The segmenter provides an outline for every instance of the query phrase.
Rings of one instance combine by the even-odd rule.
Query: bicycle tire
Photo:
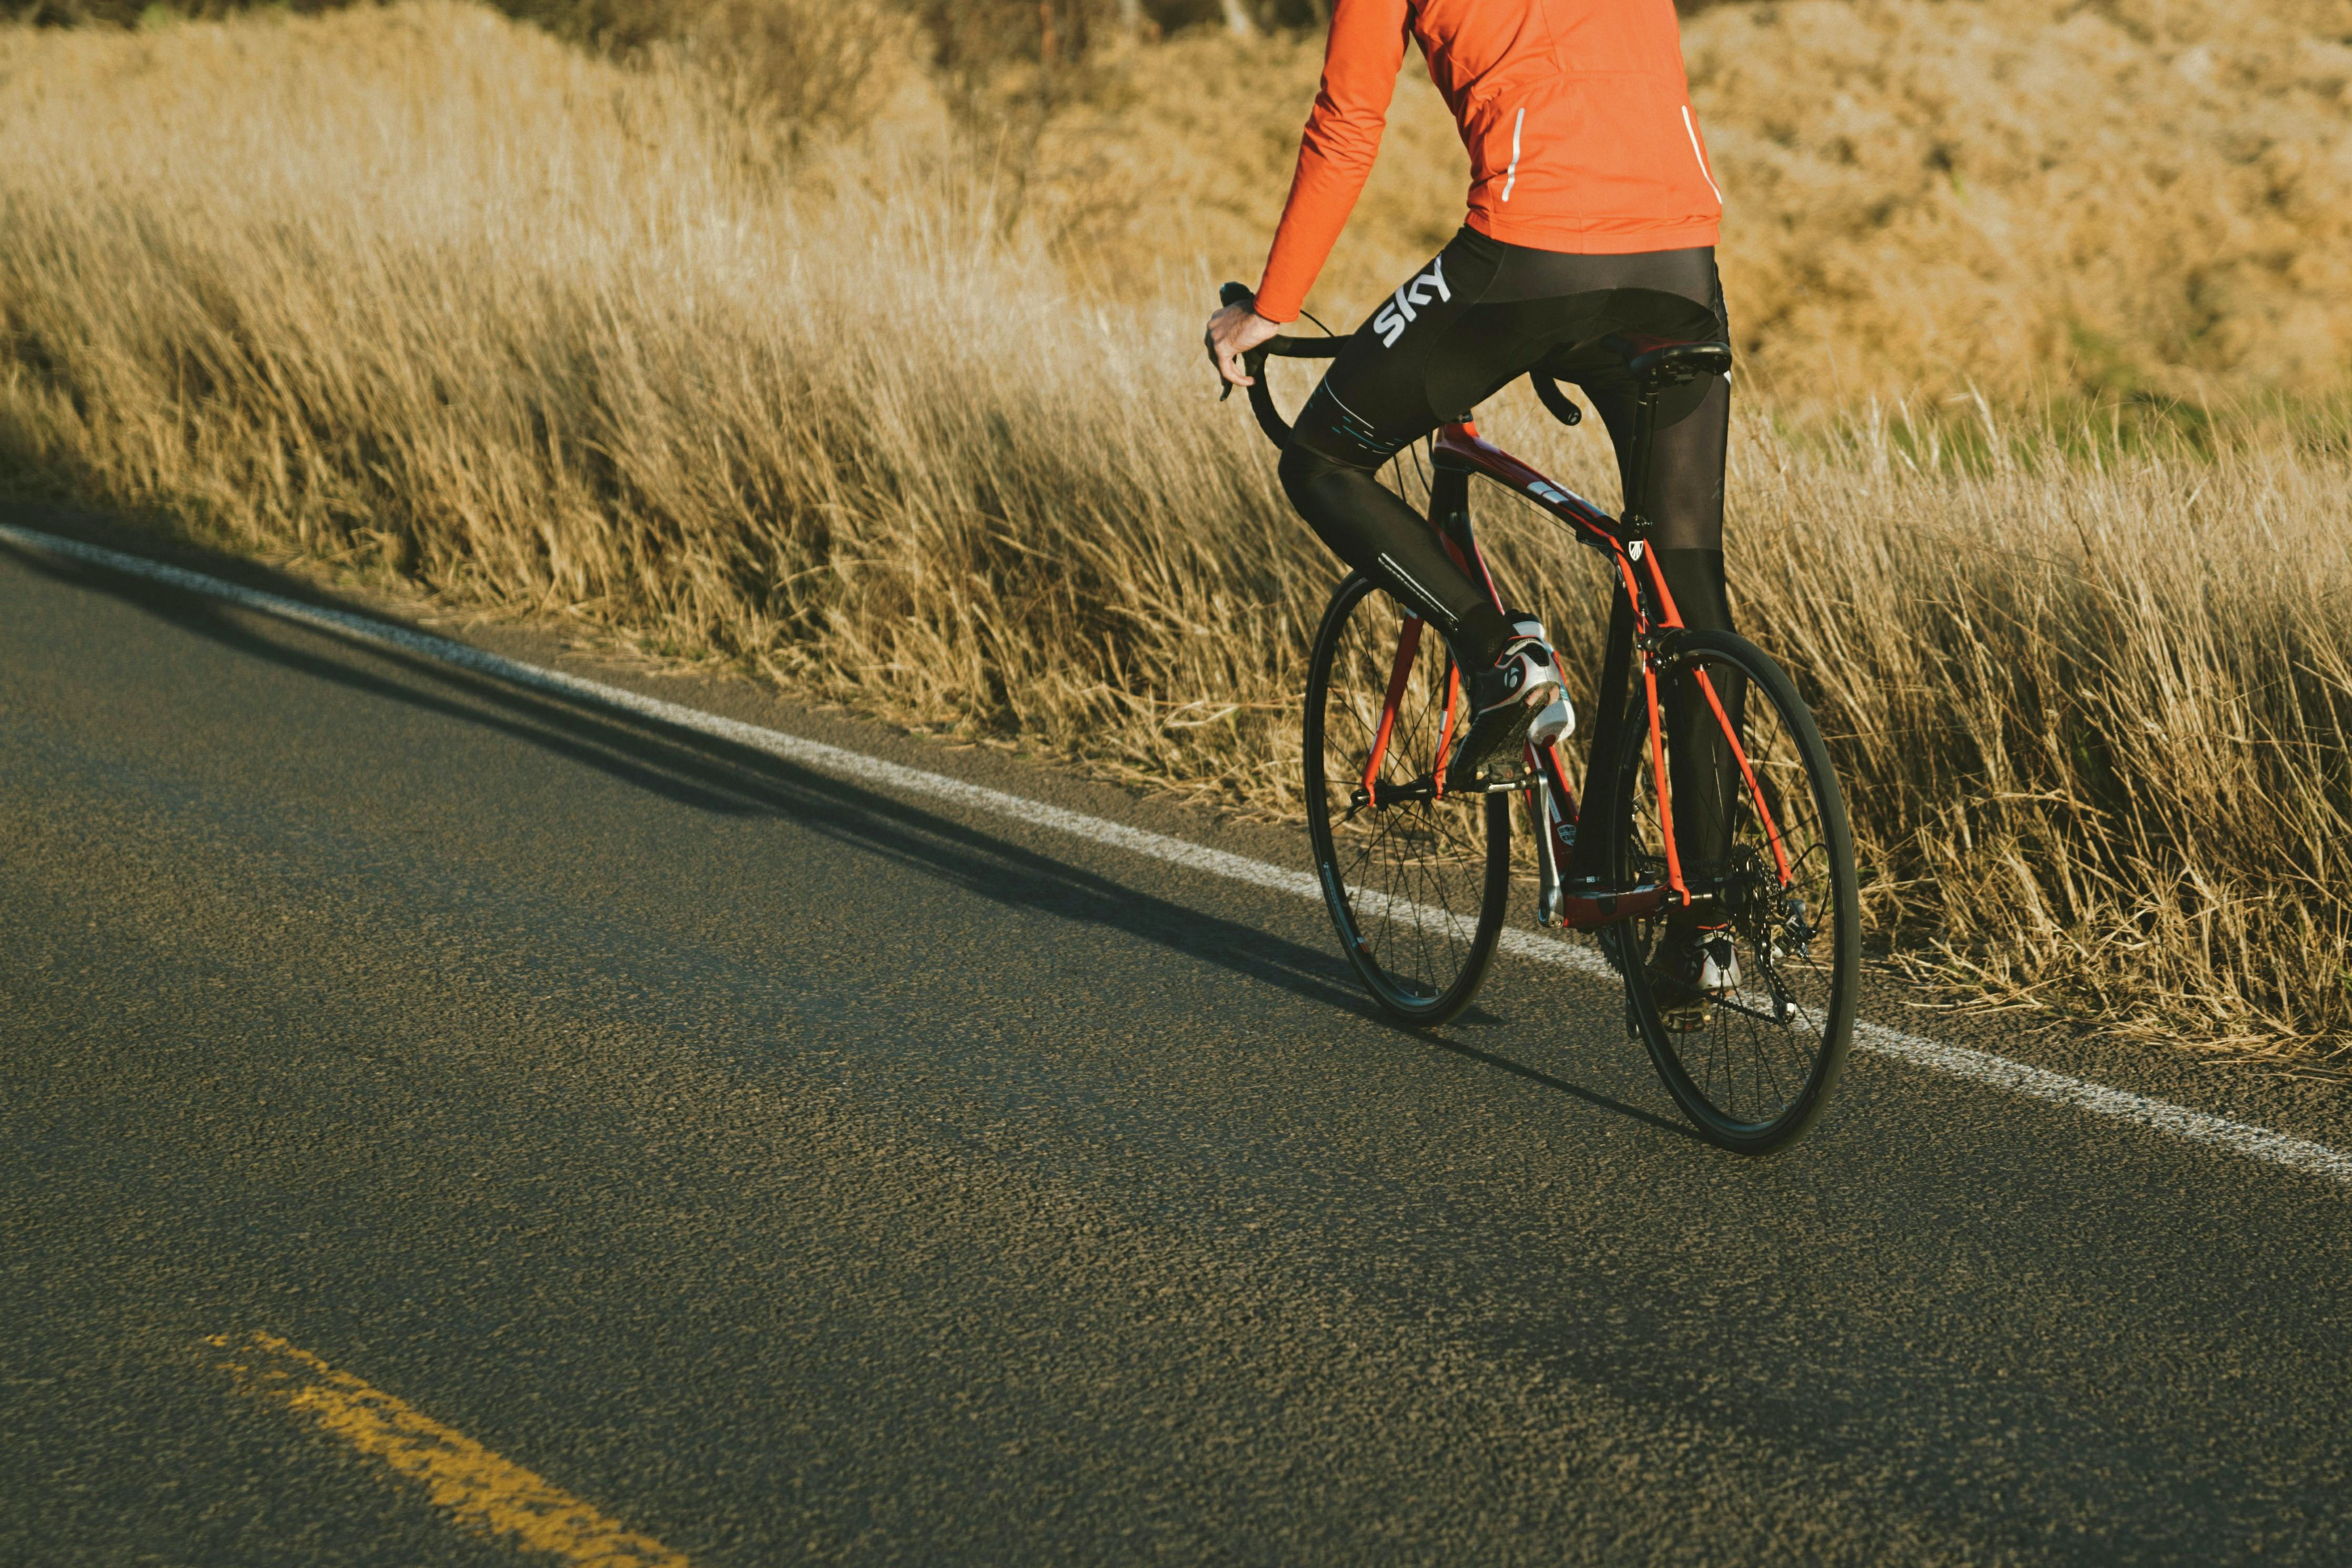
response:
[[[1350,963],[1371,993],[1391,1014],[1417,1026],[1439,1025],[1459,1015],[1473,1001],[1493,962],[1510,893],[1508,794],[1378,800],[1364,797],[1361,783],[1403,632],[1404,612],[1362,574],[1351,574],[1333,594],[1314,643],[1305,704],[1304,779],[1310,839],[1326,904]],[[1398,790],[1426,789],[1438,767],[1447,659],[1442,638],[1424,625],[1411,662],[1378,783]]]
[[[1834,771],[1812,716],[1784,671],[1755,644],[1728,632],[1682,632],[1671,653],[1673,669],[1707,668],[1719,695],[1733,689],[1723,676],[1734,670],[1747,681],[1744,697],[1725,701],[1740,720],[1743,745],[1793,873],[1786,884],[1743,779],[1728,771],[1730,851],[1710,884],[1741,966],[1741,987],[1706,1011],[1705,1026],[1678,1031],[1666,1026],[1652,969],[1669,931],[1665,912],[1605,929],[1606,945],[1624,982],[1629,1026],[1642,1040],[1671,1096],[1705,1137],[1727,1150],[1754,1156],[1782,1149],[1809,1133],[1827,1105],[1848,1055],[1858,1004],[1861,963],[1859,894],[1850,826]],[[1617,775],[1619,809],[1611,844],[1613,872],[1623,886],[1664,877],[1646,705],[1637,696],[1626,721]],[[1825,911],[1833,929],[1819,928]]]

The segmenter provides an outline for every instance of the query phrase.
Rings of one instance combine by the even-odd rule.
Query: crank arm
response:
[[[1538,881],[1537,903],[1537,924],[1542,927],[1553,927],[1560,924],[1564,903],[1556,838],[1557,826],[1552,792],[1548,782],[1539,773],[1530,798],[1531,813],[1534,818]]]
[[[1393,784],[1384,781],[1375,782],[1370,803],[1378,808],[1413,802],[1434,800],[1436,792],[1433,779],[1425,778],[1401,784]]]

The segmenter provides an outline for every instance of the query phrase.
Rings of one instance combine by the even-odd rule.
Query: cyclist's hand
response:
[[[1254,379],[1244,373],[1240,355],[1279,334],[1281,326],[1259,317],[1248,304],[1238,304],[1222,308],[1209,319],[1203,342],[1224,382],[1232,385],[1247,386],[1254,384]]]

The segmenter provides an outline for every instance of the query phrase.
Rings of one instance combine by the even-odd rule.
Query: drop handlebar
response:
[[[1265,372],[1265,361],[1269,357],[1334,359],[1349,340],[1342,338],[1307,339],[1277,336],[1246,351],[1242,357],[1244,368],[1254,382],[1245,389],[1253,412],[1262,430],[1277,448],[1287,448],[1292,427],[1276,413]],[[1227,282],[1220,290],[1222,305],[1252,304],[1255,293],[1239,282]],[[1232,383],[1225,384],[1228,395]]]

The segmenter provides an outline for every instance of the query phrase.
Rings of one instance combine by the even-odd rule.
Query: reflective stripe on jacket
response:
[[[1258,293],[1258,312],[1277,322],[1294,319],[1352,209],[1375,156],[1408,35],[1418,41],[1434,83],[1454,115],[1472,163],[1467,223],[1496,241],[1552,251],[1605,255],[1716,244],[1722,206],[1688,94],[1673,0],[1337,0],[1319,91],[1304,130],[1296,173]]]

